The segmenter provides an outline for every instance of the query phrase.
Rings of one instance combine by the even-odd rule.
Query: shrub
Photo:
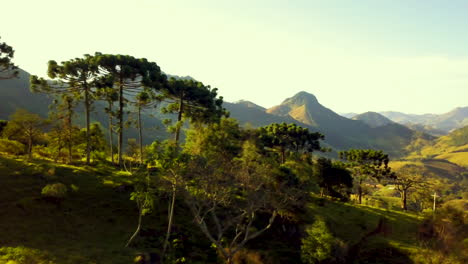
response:
[[[5,139],[0,139],[0,152],[4,152],[10,154],[17,155],[21,155],[26,153],[26,146],[21,143],[17,141]]]
[[[23,247],[4,247],[0,249],[0,263],[17,264],[54,264],[56,263],[53,257],[52,257],[46,252],[41,251],[34,249]]]
[[[335,239],[328,229],[325,222],[321,219],[317,219],[314,224],[306,229],[307,237],[302,239],[301,252],[301,257],[304,263],[313,264],[318,263],[331,257],[332,250],[335,243]]]
[[[67,187],[64,184],[60,183],[56,183],[54,184],[49,184],[44,187],[41,192],[42,196],[48,200],[58,203],[62,202],[66,196],[67,191]]]

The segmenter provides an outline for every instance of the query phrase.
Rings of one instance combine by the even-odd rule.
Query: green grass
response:
[[[384,231],[376,235],[369,237],[360,247],[361,254],[358,258],[358,263],[368,263],[363,258],[359,262],[359,257],[366,256],[366,258],[375,254],[374,249],[385,247],[389,254],[400,255],[402,263],[410,258],[412,254],[421,250],[418,246],[417,235],[418,226],[421,219],[419,215],[396,210],[383,209],[364,205],[360,205],[330,201],[325,199],[315,198],[316,201],[310,205],[310,214],[315,217],[319,216],[325,219],[329,228],[335,236],[346,243],[350,247],[360,242],[363,238],[377,227],[381,218],[385,218]],[[379,254],[378,257],[386,257]]]
[[[46,161],[37,160],[30,162],[23,160],[0,156],[0,180],[4,187],[0,193],[0,247],[23,247],[47,253],[59,263],[130,263],[136,253],[131,249],[124,249],[125,242],[134,230],[137,218],[137,212],[134,203],[129,200],[129,194],[116,192],[112,187],[122,182],[129,182],[128,176],[119,175],[112,167],[103,167],[97,168],[62,165],[54,165]],[[68,186],[68,195],[64,201],[59,207],[45,201],[41,198],[41,190],[46,184],[60,182]],[[104,184],[109,181],[113,182],[112,186]]]

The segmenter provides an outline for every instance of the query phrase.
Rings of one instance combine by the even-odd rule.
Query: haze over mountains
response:
[[[468,125],[468,107],[458,108],[446,114],[440,115],[410,115],[397,112],[385,112],[381,113],[371,112],[356,115],[351,119],[338,114],[319,103],[318,99],[312,94],[303,91],[285,100],[279,105],[267,109],[249,101],[240,101],[233,103],[225,102],[224,107],[230,112],[230,116],[239,120],[242,125],[248,124],[254,127],[264,126],[273,123],[293,123],[308,128],[312,131],[317,131],[325,134],[325,145],[335,151],[352,148],[366,148],[381,149],[395,157],[400,157],[407,154],[406,149],[415,139],[431,140],[435,137],[428,134],[438,135],[446,134],[453,129]],[[5,119],[18,108],[23,108],[46,117],[51,99],[43,94],[34,94],[29,91],[29,74],[24,71],[20,71],[20,78],[0,82],[0,97],[2,101],[0,108],[0,119]],[[161,114],[156,111],[144,113],[144,121],[146,129],[146,144],[150,143],[153,139],[168,136],[162,125],[162,120],[168,117]],[[107,126],[105,117],[94,114],[93,120],[101,122],[103,126]],[[82,111],[77,110],[77,121],[82,123],[83,117],[79,115]],[[98,101],[95,108],[102,107]],[[133,131],[128,132],[130,138]]]
[[[389,111],[377,112],[392,121],[405,125],[413,129],[426,132],[437,136],[445,134],[468,125],[468,107],[458,107],[447,113],[441,114],[423,114],[419,115],[415,114],[409,114],[393,111]],[[340,115],[350,118],[353,118],[359,114],[353,113],[344,113]]]

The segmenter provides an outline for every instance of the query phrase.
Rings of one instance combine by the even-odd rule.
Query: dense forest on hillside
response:
[[[233,119],[215,88],[193,79],[166,75],[157,63],[127,55],[96,53],[62,62],[48,61],[47,79],[32,75],[29,80],[31,91],[44,97],[47,107],[47,118],[39,111],[3,108],[13,113],[0,122],[0,180],[4,189],[0,194],[0,263],[36,264],[85,263],[402,263],[467,263],[468,178],[466,159],[468,132],[466,127],[439,138],[415,131],[372,113],[349,120],[320,105],[315,97],[303,92],[270,109],[264,109],[252,103],[240,102],[264,122],[245,126],[245,120]],[[13,62],[14,50],[6,43],[0,43],[0,83],[14,80],[23,73]],[[149,141],[144,128],[151,120],[146,111],[165,119],[158,123],[161,136]],[[228,104],[236,111],[248,111],[235,104]],[[324,143],[330,137],[334,145]],[[324,113],[317,117],[312,111]]]

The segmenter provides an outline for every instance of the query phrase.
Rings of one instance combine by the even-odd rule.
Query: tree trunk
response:
[[[171,231],[173,219],[174,211],[175,200],[176,194],[176,188],[177,187],[173,186],[173,189],[171,202],[169,207],[168,218],[168,224],[167,231],[163,247],[162,256],[162,258],[164,258],[167,248]]]
[[[183,107],[184,100],[183,102],[183,97],[181,97],[179,105],[178,117],[177,122],[175,134],[175,142],[177,146],[178,144],[180,135],[180,131],[182,124],[179,123],[182,121]]]
[[[90,105],[89,92],[88,87],[86,82],[84,83],[85,103],[85,107],[86,135],[86,165],[89,165],[90,163],[90,154],[91,150],[90,141]]]
[[[114,158],[113,141],[113,131],[112,126],[113,128],[112,108],[112,103],[110,102],[108,102],[109,106],[109,137],[111,161],[113,165],[114,163]]]
[[[285,162],[285,152],[286,152],[284,148],[282,148],[281,151],[281,164],[284,164]]]
[[[68,159],[69,163],[72,163],[72,158],[73,160],[72,153],[72,143],[73,137],[72,132],[73,134],[72,125],[72,117],[71,106],[69,103],[68,108],[67,118],[68,136]]]
[[[123,96],[123,80],[121,76],[120,80],[119,91],[119,100],[118,127],[118,157],[119,167],[122,168],[123,166],[122,154],[123,140],[123,109],[124,105]]]
[[[358,187],[358,203],[361,204],[362,204],[362,181],[360,181]]]
[[[141,107],[142,106],[138,105],[138,119],[139,137],[139,142],[140,160],[140,164],[143,164],[143,154],[142,137],[142,130],[141,113]]]
[[[28,138],[28,158],[31,159],[32,157],[32,134],[31,132]]]
[[[129,246],[131,243],[139,233],[141,228],[142,216],[142,210],[143,209],[139,208],[139,215],[138,224],[137,228],[135,232],[131,237],[125,246],[125,247],[129,247]]]
[[[404,189],[401,193],[401,203],[402,201],[401,208],[405,211],[407,211],[407,191]]]

